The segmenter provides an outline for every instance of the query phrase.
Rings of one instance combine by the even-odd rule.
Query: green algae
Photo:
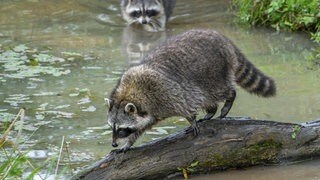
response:
[[[296,139],[297,136],[301,128],[301,126],[297,125],[293,127],[292,129],[293,133],[292,131],[291,136],[292,139]]]

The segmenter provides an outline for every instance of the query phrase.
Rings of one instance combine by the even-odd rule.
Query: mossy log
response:
[[[76,175],[73,179],[139,179],[166,178],[181,174],[180,175],[205,173],[232,168],[240,168],[257,165],[266,164],[274,164],[312,158],[320,156],[320,120],[301,124],[274,122],[276,121],[253,120],[249,118],[227,118],[203,121],[201,119],[198,123],[201,132],[195,138],[189,128],[168,136],[133,148],[125,153],[118,153],[112,152],[102,159]]]

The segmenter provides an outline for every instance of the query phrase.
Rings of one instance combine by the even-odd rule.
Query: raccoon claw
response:
[[[197,117],[194,116],[192,117],[186,118],[191,125],[189,129],[193,131],[193,135],[196,136],[198,135],[200,131],[198,127],[197,126],[197,122],[195,118]]]
[[[115,153],[116,154],[121,153],[120,150],[122,149],[113,149],[113,151],[112,149],[110,153]]]
[[[121,149],[123,153],[124,153],[128,152],[131,148],[129,147],[127,148],[123,148]]]
[[[120,153],[124,153],[128,152],[131,148],[129,146],[128,148],[124,148],[116,149],[112,150],[111,153],[119,154]]]
[[[193,136],[199,136],[197,135],[201,132],[200,131],[196,124],[194,124],[190,126],[189,133],[192,129],[193,133]]]

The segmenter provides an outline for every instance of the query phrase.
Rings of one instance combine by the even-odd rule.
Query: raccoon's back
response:
[[[169,39],[161,45],[156,48],[147,55],[142,62],[156,70],[161,71],[169,76],[179,82],[184,81],[192,82],[209,83],[211,84],[228,80],[228,76],[231,74],[230,61],[225,61],[228,59],[229,53],[225,48],[226,43],[224,37],[214,31],[196,30],[191,30]]]
[[[265,97],[275,96],[276,92],[276,86],[274,80],[264,74],[253,65],[229,39],[215,31],[207,30],[190,30],[180,35],[173,37],[155,49],[147,56],[143,62],[157,70],[162,72],[168,75],[168,77],[178,82],[190,82],[207,89],[210,88],[216,89],[223,88],[230,85],[235,82],[249,92]]]

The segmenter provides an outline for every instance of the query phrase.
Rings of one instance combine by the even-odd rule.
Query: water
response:
[[[33,77],[24,78],[19,76],[15,71],[8,71],[5,63],[0,61],[0,113],[17,114],[20,108],[25,107],[26,113],[24,137],[29,137],[32,131],[37,129],[23,149],[29,149],[28,156],[37,159],[43,159],[56,155],[60,147],[62,136],[65,136],[69,148],[63,152],[69,159],[65,161],[71,163],[73,168],[80,167],[84,164],[91,162],[104,156],[112,149],[110,129],[106,126],[106,112],[103,100],[113,88],[119,75],[131,64],[135,63],[150,49],[170,36],[180,33],[193,28],[203,28],[216,29],[234,41],[249,59],[264,72],[274,78],[278,86],[278,94],[276,98],[265,99],[253,96],[239,89],[237,98],[229,116],[249,116],[259,119],[266,119],[289,122],[304,122],[320,118],[320,70],[305,58],[314,45],[310,41],[306,35],[298,33],[277,33],[272,30],[261,28],[254,29],[237,25],[234,21],[232,14],[226,11],[228,7],[227,2],[221,0],[215,1],[204,0],[194,1],[189,0],[179,1],[166,32],[156,33],[149,33],[126,27],[125,23],[121,18],[117,0],[102,1],[98,0],[91,1],[85,0],[74,1],[58,0],[54,1],[34,0],[11,1],[4,0],[0,2],[0,52],[5,51],[8,46],[19,47],[22,43],[31,50],[35,49],[42,54],[48,54],[57,58],[63,58],[65,62],[42,63],[49,67],[59,68],[60,75],[40,73]],[[320,167],[320,161],[313,161],[309,163],[288,166],[255,168],[245,171],[224,172],[212,175],[197,177],[201,179],[232,179],[240,177],[245,180],[256,176],[252,174],[273,174],[280,179],[299,179],[303,177],[307,179],[319,179],[320,173],[314,171],[313,167]],[[163,122],[140,138],[138,143],[146,142],[185,128],[188,124],[184,119],[173,118],[167,121]]]

